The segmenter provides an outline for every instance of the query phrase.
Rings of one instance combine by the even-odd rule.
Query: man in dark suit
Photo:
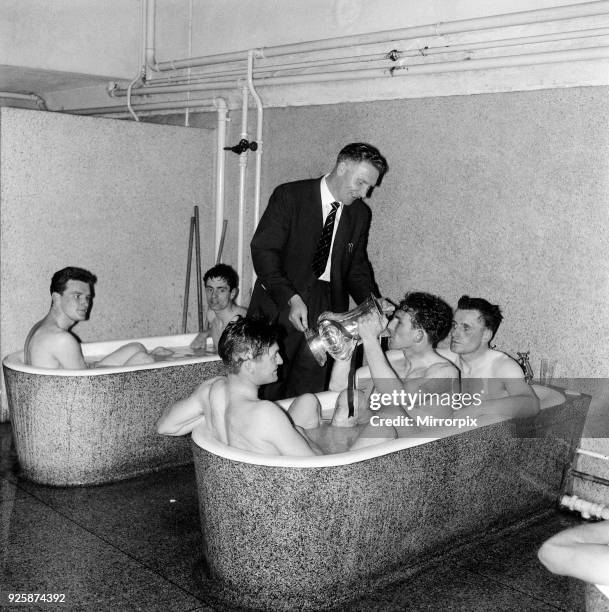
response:
[[[262,394],[265,399],[275,399],[324,390],[327,379],[327,366],[320,367],[309,349],[303,332],[310,326],[315,328],[318,315],[325,311],[342,312],[348,310],[350,294],[358,305],[372,293],[377,293],[366,251],[371,211],[362,200],[380,183],[388,167],[385,159],[376,148],[364,143],[352,143],[342,149],[331,172],[324,177],[283,184],[275,189],[261,218],[251,243],[252,260],[257,277],[248,311],[249,316],[263,316],[279,324],[285,334],[283,345],[284,370],[281,382],[263,387]]]

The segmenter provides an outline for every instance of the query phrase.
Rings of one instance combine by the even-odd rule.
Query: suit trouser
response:
[[[289,309],[280,313],[278,323],[284,335],[281,342],[281,353],[284,363],[280,370],[280,380],[276,383],[266,385],[261,388],[260,396],[265,399],[274,400],[297,396],[306,393],[314,393],[324,390],[327,386],[332,358],[328,356],[328,362],[323,367],[318,364],[308,346],[304,333],[296,330],[288,320]],[[322,312],[330,310],[330,283],[318,280],[314,283],[307,301],[308,315],[308,324],[310,328],[317,329],[317,318]]]

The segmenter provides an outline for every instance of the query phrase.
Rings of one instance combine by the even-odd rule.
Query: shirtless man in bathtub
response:
[[[340,396],[333,418],[333,427],[322,429],[320,403],[314,394],[305,394],[296,398],[286,410],[273,401],[258,399],[259,386],[277,381],[278,369],[282,362],[277,342],[276,329],[262,320],[240,318],[228,324],[219,341],[219,353],[228,371],[227,375],[206,381],[189,397],[166,409],[157,422],[157,432],[166,435],[184,435],[198,426],[208,427],[213,436],[224,443],[243,450],[270,455],[310,456],[324,454],[313,438],[328,437],[328,429],[343,428],[348,429],[353,423],[347,423],[348,406]],[[324,435],[315,436],[314,432],[324,431]],[[364,440],[361,445],[367,445],[374,442]]]
[[[231,266],[224,264],[217,264],[204,273],[204,283],[208,307],[208,311],[206,316],[208,327],[197,335],[190,345],[194,349],[207,349],[207,341],[210,336],[213,343],[213,351],[217,352],[219,339],[227,324],[240,316],[245,317],[247,309],[235,303],[239,291],[238,286],[239,278],[237,273]]]
[[[59,369],[85,369],[89,366],[85,361],[79,341],[70,331],[79,322],[88,319],[94,293],[94,285],[97,280],[96,276],[84,269],[76,267],[66,267],[53,274],[50,288],[51,296],[51,306],[47,315],[32,327],[25,341],[24,352],[25,364],[37,367]],[[95,366],[113,366],[152,363],[154,359],[141,343],[130,343],[121,347],[95,364]]]
[[[276,338],[276,330],[264,321],[245,318],[239,318],[227,325],[218,343],[218,351],[229,374],[206,381],[189,397],[166,409],[157,422],[157,432],[166,435],[181,435],[191,432],[196,426],[203,425],[209,427],[214,436],[223,443],[248,451],[274,455],[310,456],[323,453],[306,435],[305,430],[320,426],[320,406],[316,396],[309,394],[297,397],[286,412],[275,402],[258,399],[258,389],[263,384],[276,381],[278,369],[282,362]]]
[[[395,391],[409,393],[414,397],[421,393],[446,395],[446,400],[459,391],[459,372],[455,365],[435,351],[437,344],[448,336],[452,322],[452,308],[439,297],[423,292],[412,292],[405,295],[387,326],[390,336],[388,353],[383,353],[378,335],[385,329],[376,316],[366,315],[359,320],[359,329],[375,393],[388,394]],[[426,414],[440,418],[452,416],[451,404],[414,404],[406,400],[409,417]],[[422,433],[419,429],[410,425],[397,428],[399,436],[412,436]],[[392,404],[391,409],[399,415],[401,406]]]
[[[523,371],[517,362],[505,353],[491,348],[490,343],[493,339],[503,318],[499,307],[489,303],[486,299],[462,296],[458,302],[450,338],[450,349],[439,349],[439,353],[452,361],[460,369],[462,392],[470,393],[480,392],[483,399],[481,406],[464,408],[460,411],[459,416],[473,415],[479,416],[478,424],[483,424],[507,417],[526,417],[536,415],[539,411],[539,400],[530,386],[525,382]]]

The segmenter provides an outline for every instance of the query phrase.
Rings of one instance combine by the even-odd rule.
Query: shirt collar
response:
[[[321,178],[321,186],[320,186],[322,206],[328,207],[329,208],[333,202],[337,201],[332,194],[327,184],[327,179],[328,174]],[[343,203],[339,202],[341,209]]]

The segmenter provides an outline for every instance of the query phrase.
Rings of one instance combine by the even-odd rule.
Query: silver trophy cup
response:
[[[313,329],[304,330],[308,345],[316,360],[321,366],[325,365],[328,353],[336,360],[345,361],[350,359],[354,350],[360,341],[358,330],[358,320],[362,315],[370,313],[376,315],[382,324],[384,314],[380,302],[375,296],[370,295],[367,299],[355,308],[345,313],[323,312],[317,319],[317,331]]]

